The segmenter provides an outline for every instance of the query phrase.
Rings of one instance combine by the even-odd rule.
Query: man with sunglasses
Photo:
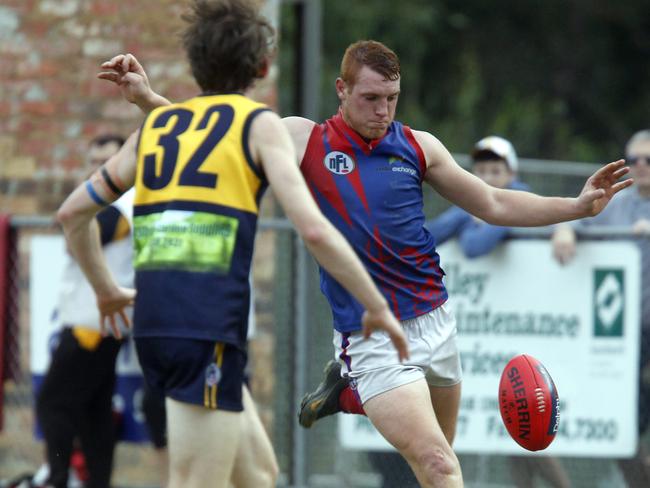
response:
[[[626,144],[626,159],[630,167],[630,176],[634,179],[635,184],[618,195],[603,212],[594,217],[583,219],[572,224],[558,224],[552,238],[553,252],[556,259],[562,264],[566,264],[574,258],[576,250],[576,234],[575,229],[586,226],[631,226],[633,233],[640,235],[650,235],[650,128],[635,133]],[[644,311],[643,318],[647,317],[650,327],[650,302],[644,306],[649,309]],[[640,240],[641,244],[646,240]]]
[[[561,264],[566,264],[572,260],[576,252],[576,230],[590,226],[613,226],[622,227],[629,226],[634,234],[639,236],[637,242],[641,250],[642,264],[642,290],[650,293],[650,128],[636,132],[626,144],[626,159],[630,167],[630,175],[636,183],[612,199],[607,208],[597,216],[580,220],[571,224],[561,224],[557,226],[552,238],[553,254]],[[638,427],[640,436],[645,433],[650,425],[650,385],[646,379],[650,370],[650,300],[642,300],[641,315],[641,338],[638,404]],[[628,486],[650,486],[650,463],[642,445],[640,443],[637,452],[633,458],[619,460],[619,466]]]

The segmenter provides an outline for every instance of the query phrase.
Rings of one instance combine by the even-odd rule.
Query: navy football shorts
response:
[[[136,348],[145,380],[154,393],[162,394],[178,401],[203,406],[209,409],[216,409],[239,412],[243,410],[242,393],[247,356],[246,349],[234,345],[205,340],[161,337],[141,337],[135,339]]]

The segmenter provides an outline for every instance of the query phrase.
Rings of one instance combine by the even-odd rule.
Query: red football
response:
[[[556,388],[551,377],[543,365],[537,359],[525,354],[513,357],[506,366],[501,376],[499,388],[499,406],[502,419],[511,437],[520,445],[531,452],[545,449],[554,440],[559,424],[559,399]]]

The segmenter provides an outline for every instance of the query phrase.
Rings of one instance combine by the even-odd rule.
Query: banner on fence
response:
[[[509,454],[527,454],[507,434],[498,412],[497,393],[500,374],[510,358],[523,352],[541,360],[554,379],[561,401],[561,414],[558,434],[554,442],[544,453],[558,455],[594,457],[626,457],[635,453],[637,442],[637,409],[640,320],[640,257],[638,247],[630,242],[584,242],[579,244],[575,259],[567,266],[560,266],[552,257],[549,242],[537,240],[509,241],[488,256],[472,260],[465,258],[455,241],[441,246],[439,251],[450,298],[449,304],[456,317],[463,370],[462,402],[454,448],[460,453]],[[392,449],[365,417],[354,415],[339,415],[339,439],[344,448],[369,450],[387,450]]]

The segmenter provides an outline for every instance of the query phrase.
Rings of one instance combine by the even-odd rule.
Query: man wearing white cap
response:
[[[488,224],[470,214],[458,206],[452,206],[436,218],[426,222],[425,226],[434,237],[438,245],[456,236],[466,257],[473,258],[487,254],[506,238],[510,228]],[[529,186],[517,180],[518,161],[514,146],[507,140],[498,136],[489,136],[482,139],[475,144],[471,154],[472,158],[472,172],[483,181],[496,188],[530,191]]]

